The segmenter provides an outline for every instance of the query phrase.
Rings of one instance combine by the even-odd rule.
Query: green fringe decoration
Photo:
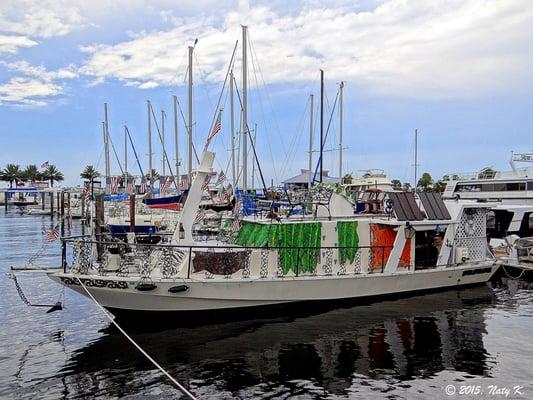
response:
[[[242,246],[253,247],[261,247],[267,245],[273,248],[281,248],[279,251],[279,258],[283,274],[287,274],[291,270],[295,273],[315,272],[320,252],[321,238],[321,223],[301,223],[271,224],[260,224],[244,221],[239,231],[236,239],[236,243]]]
[[[356,254],[358,249],[359,239],[357,231],[358,224],[357,221],[352,221],[346,222],[338,221],[337,224],[338,241],[339,251],[339,260],[340,264],[351,264],[354,262]]]

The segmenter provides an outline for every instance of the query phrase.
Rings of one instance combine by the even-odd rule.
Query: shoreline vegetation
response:
[[[7,164],[6,167],[0,170],[0,181],[9,182],[9,188],[13,188],[14,182],[18,187],[21,182],[25,184],[26,182],[47,181],[50,183],[50,187],[54,187],[54,182],[59,182],[64,181],[64,175],[55,165],[50,164],[45,168],[39,169],[36,164],[29,164],[23,169],[17,164]]]

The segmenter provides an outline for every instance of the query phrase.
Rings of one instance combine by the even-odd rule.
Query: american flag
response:
[[[85,187],[82,194],[84,198],[85,202],[88,202],[90,197],[90,192],[88,187]]]
[[[161,194],[162,194],[166,193],[171,183],[171,177],[169,176],[164,176],[166,177],[162,177],[160,189]]]
[[[113,194],[117,194],[120,180],[121,177],[119,176],[112,176],[111,179],[111,193]]]
[[[129,179],[128,177],[127,189],[126,189],[128,193],[133,194],[135,193],[135,182],[136,178],[134,177],[130,177]]]
[[[222,109],[220,109],[219,112],[218,116],[213,127],[213,128],[206,141],[205,148],[206,150],[209,145],[210,141],[220,132],[221,128],[221,119]]]
[[[228,192],[226,190],[222,190],[219,195],[219,200],[222,202],[228,202],[230,200],[230,196]]]
[[[41,168],[48,168],[49,166],[49,161],[47,161],[41,164]]]
[[[203,191],[207,190],[211,179],[211,175],[207,175],[202,186],[202,189]]]
[[[184,190],[188,188],[188,180],[185,176],[184,178],[181,178],[179,186],[181,190]]]
[[[221,184],[226,180],[226,176],[224,172],[225,171],[220,171],[220,172],[217,179],[216,184],[217,186]]]
[[[204,220],[206,216],[206,214],[205,209],[200,209],[197,214],[195,219],[194,223],[197,224]]]
[[[240,223],[241,223],[238,215],[236,215],[232,225],[232,233],[233,233],[237,232],[240,228]]]
[[[140,193],[146,193],[148,188],[147,182],[145,178],[143,177],[141,180],[140,189]]]
[[[59,224],[57,224],[54,228],[46,233],[46,237],[48,242],[52,242],[56,240],[60,237],[59,228]]]
[[[233,233],[237,232],[240,228],[240,222],[241,224],[239,217],[240,204],[238,200],[237,200],[234,207],[233,211],[235,218],[232,225],[232,233]]]

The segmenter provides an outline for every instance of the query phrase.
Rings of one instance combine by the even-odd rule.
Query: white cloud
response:
[[[14,77],[5,83],[0,84],[0,103],[18,106],[43,106],[47,104],[50,98],[60,95],[64,92],[64,87],[58,82],[78,77],[75,65],[53,71],[49,71],[42,66],[34,66],[25,61],[20,61],[11,63],[0,62],[0,65],[25,76],[20,76]]]
[[[35,1],[31,0],[8,0],[2,2],[0,6],[0,31],[13,33],[26,36],[33,37],[48,38],[58,36],[62,36],[69,33],[84,23],[84,19],[80,14],[77,8],[70,6],[68,2],[48,0]]]
[[[62,92],[62,87],[56,84],[38,79],[21,77],[16,77],[3,84],[0,84],[0,103],[6,103],[12,105],[39,106],[43,106],[47,104],[46,99],[52,96],[56,96]]]
[[[170,29],[139,33],[132,39],[116,44],[97,44],[81,49],[90,55],[80,72],[98,79],[116,79],[141,88],[182,84],[186,58],[186,47],[196,36],[200,38],[196,51],[202,73],[207,81],[216,82],[222,79],[235,41],[239,36],[240,23],[250,26],[250,35],[267,83],[317,80],[318,68],[324,68],[329,80],[346,80],[386,94],[425,97],[466,96],[531,85],[533,57],[530,47],[533,37],[533,4],[528,0],[493,1],[473,0],[440,0],[428,1],[383,0],[363,9],[349,9],[346,1],[323,9],[317,2],[309,3],[299,11],[287,13],[260,5],[249,6],[247,2],[241,2],[235,10],[225,14],[219,12],[187,18],[178,18],[166,11],[162,14],[165,20],[174,24]]]
[[[36,45],[38,43],[28,38],[23,36],[9,35],[4,35],[0,34],[0,53],[17,53],[18,48],[25,47],[31,47]]]

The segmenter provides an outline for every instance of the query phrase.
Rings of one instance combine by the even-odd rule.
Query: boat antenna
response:
[[[320,164],[320,169],[319,182],[322,183],[323,181],[323,149],[324,143],[323,120],[324,96],[324,72],[321,68],[320,73],[320,154],[319,158]]]

